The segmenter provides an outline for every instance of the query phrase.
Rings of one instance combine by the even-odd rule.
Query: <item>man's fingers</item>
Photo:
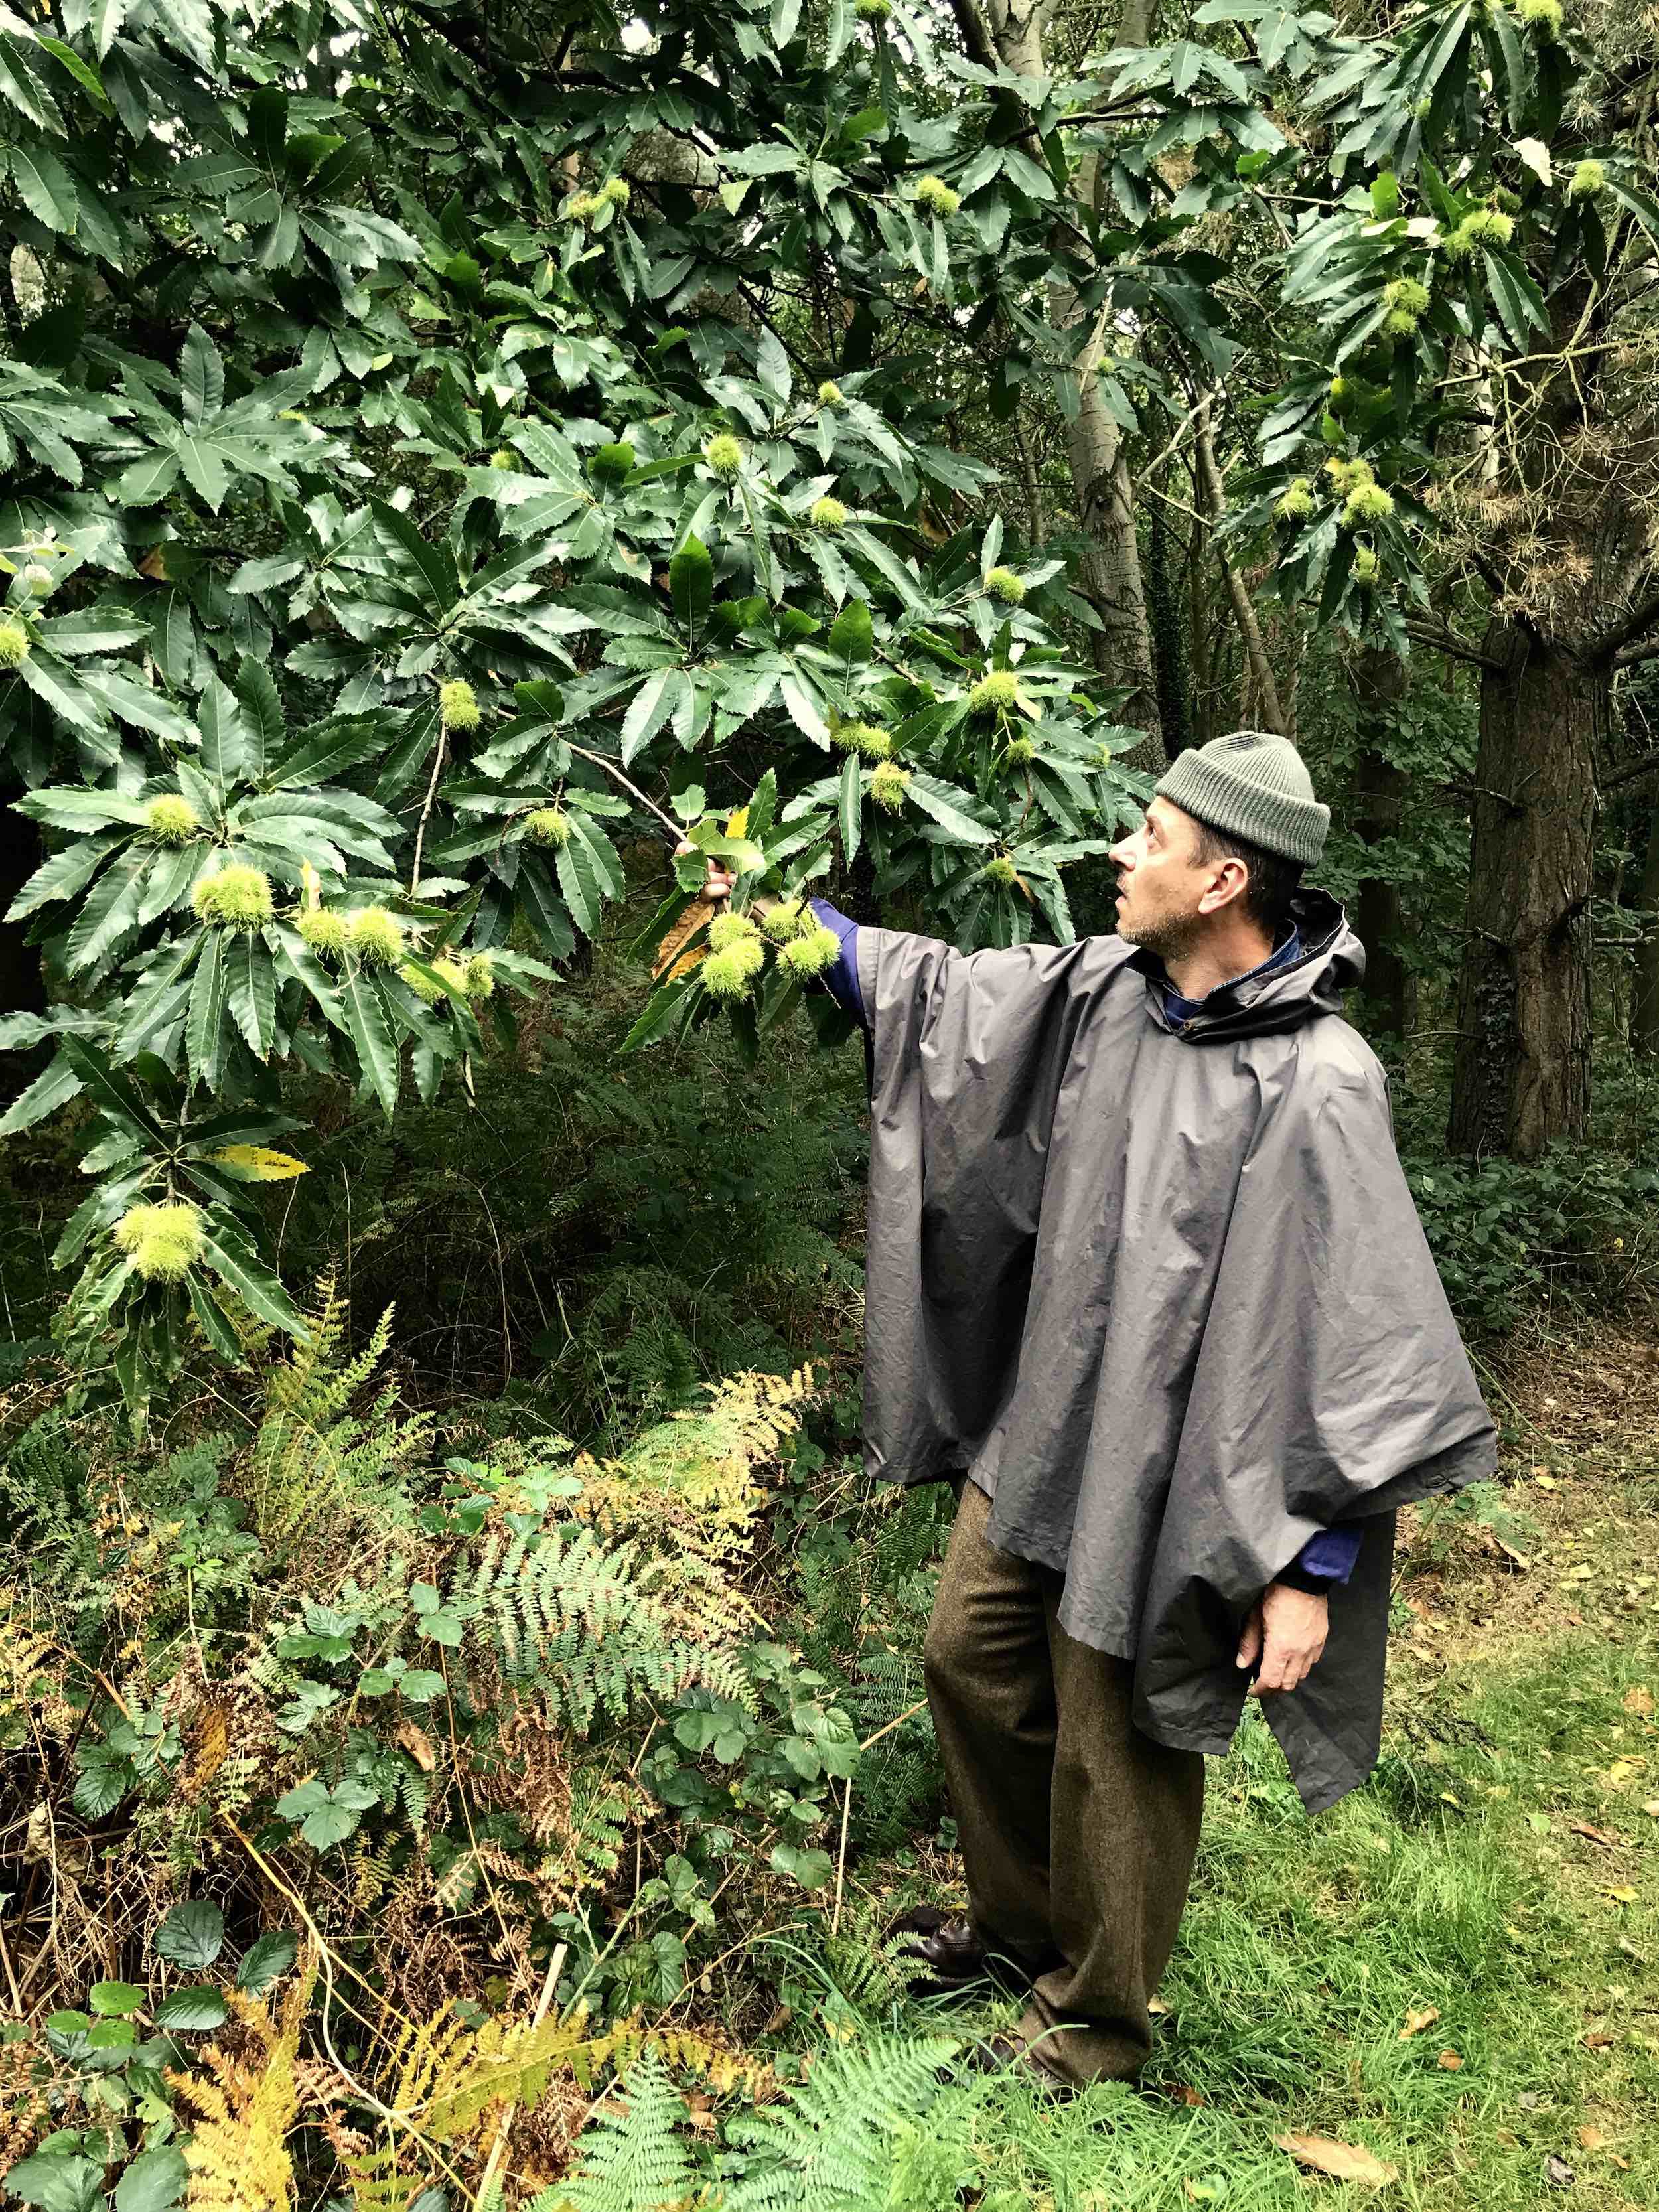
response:
[[[1259,1607],[1252,1609],[1244,1625],[1237,1654],[1237,1663],[1241,1667],[1249,1666],[1254,1662],[1261,1647],[1262,1628],[1261,1611]]]

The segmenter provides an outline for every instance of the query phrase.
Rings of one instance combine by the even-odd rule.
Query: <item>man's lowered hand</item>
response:
[[[1267,1589],[1247,1618],[1237,1654],[1237,1664],[1243,1668],[1260,1665],[1252,1689],[1255,1695],[1297,1689],[1322,1656],[1328,1634],[1328,1599],[1274,1583]]]

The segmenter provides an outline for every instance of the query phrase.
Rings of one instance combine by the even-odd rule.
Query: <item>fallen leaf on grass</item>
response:
[[[1603,2147],[1608,2139],[1601,2130],[1594,2126],[1581,2126],[1577,2131],[1577,2139],[1582,2148],[1592,2150]]]
[[[1156,1996],[1148,2000],[1147,2009],[1150,2014],[1155,2015],[1168,2014],[1170,2008],[1168,2004],[1160,1998]]]
[[[1379,2185],[1398,2179],[1398,2168],[1382,2161],[1364,2148],[1317,2136],[1290,2134],[1274,2138],[1276,2143],[1300,2164],[1338,2179]]]
[[[1204,2106],[1207,2102],[1206,2098],[1194,2087],[1182,2083],[1175,2084],[1171,2093],[1176,2100],[1187,2106],[1194,2107]]]
[[[1606,1893],[1609,1899],[1622,1904],[1631,1904],[1638,1901],[1639,1893],[1633,1887],[1626,1885],[1608,1889]]]
[[[1612,2046],[1615,2040],[1614,2035],[1610,2032],[1603,2030],[1587,2031],[1582,2039],[1586,2046],[1596,2050],[1605,2049]]]
[[[1571,1832],[1583,1836],[1600,1844],[1611,1848],[1620,1848],[1620,1839],[1586,1823],[1574,1822],[1569,1824]]]
[[[1642,1808],[1644,1814],[1650,1817],[1659,1819],[1659,1798],[1644,1802]]]
[[[1547,2172],[1549,2180],[1558,2187],[1570,2189],[1574,2184],[1576,2178],[1573,2169],[1565,2161],[1552,2154],[1547,2160]]]
[[[1653,1715],[1656,1711],[1656,1700],[1653,1692],[1644,1686],[1638,1686],[1629,1689],[1623,1700],[1623,1709],[1627,1711],[1642,1715]]]
[[[1439,2008],[1431,2006],[1420,2009],[1408,2008],[1406,2025],[1399,2033],[1398,2040],[1409,2039],[1440,2018]]]
[[[1437,2063],[1442,2069],[1450,2071],[1461,2070],[1464,2063],[1462,2056],[1454,2050],[1447,2049],[1438,2054]]]
[[[1644,1759],[1622,1757],[1615,1759],[1606,1771],[1606,1778],[1610,1787],[1621,1788],[1635,1775],[1642,1771],[1645,1765]]]

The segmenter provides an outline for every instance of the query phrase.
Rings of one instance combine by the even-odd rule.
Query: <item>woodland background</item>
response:
[[[0,996],[3,996],[0,1398],[0,2189],[44,2212],[568,2208],[1267,2206],[1392,2186],[1444,2205],[1656,2204],[1655,1949],[1656,1124],[1659,1104],[1655,17],[1640,6],[1492,0],[1325,15],[1254,0],[1107,8],[788,0],[702,8],[29,0],[0,9]],[[957,1894],[918,1662],[948,1499],[872,1492],[858,1469],[863,1079],[811,928],[708,936],[702,856],[732,866],[738,892],[824,890],[858,918],[1002,946],[1107,926],[1110,843],[1179,749],[1245,724],[1292,734],[1334,813],[1325,866],[1369,951],[1352,1014],[1387,1063],[1412,1188],[1504,1433],[1502,1479],[1402,1520],[1389,1734],[1375,1783],[1310,1826],[1257,1717],[1213,1771],[1204,1852],[1149,2081],[1064,2107],[955,2063],[963,2032],[999,2015],[916,2005],[882,1931],[902,1904]]]

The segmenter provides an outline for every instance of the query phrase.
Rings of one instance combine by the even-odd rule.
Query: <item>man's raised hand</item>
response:
[[[1270,1585],[1247,1617],[1237,1655],[1237,1665],[1246,1668],[1261,1661],[1252,1692],[1258,1696],[1297,1689],[1322,1655],[1328,1635],[1328,1599],[1276,1583]]]
[[[707,860],[706,878],[701,894],[706,900],[717,901],[729,896],[735,879],[732,872],[724,867],[717,859],[711,857]],[[676,859],[696,853],[698,848],[688,841],[682,841],[675,848]]]

